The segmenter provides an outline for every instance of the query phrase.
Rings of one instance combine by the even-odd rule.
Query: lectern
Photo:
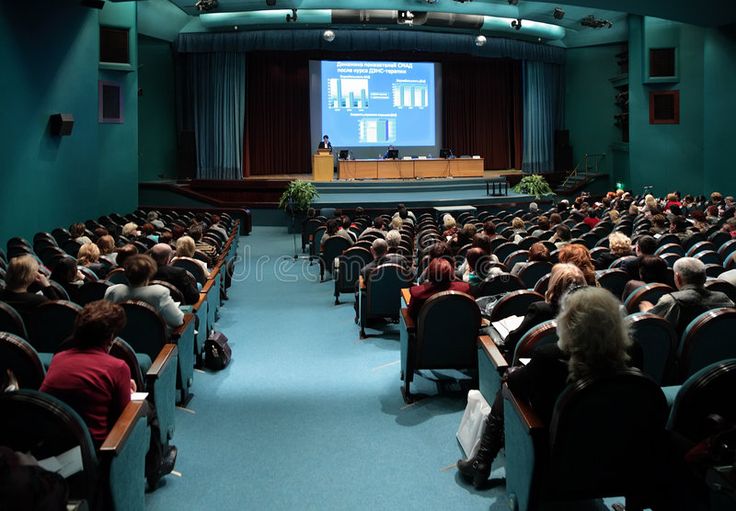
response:
[[[326,151],[319,151],[312,156],[312,172],[314,181],[333,181],[334,165],[333,155]]]

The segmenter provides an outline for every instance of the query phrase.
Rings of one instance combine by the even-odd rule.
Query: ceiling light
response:
[[[512,20],[511,23],[511,27],[518,31],[522,28],[522,19],[518,18],[520,19]]]
[[[580,20],[580,25],[584,26],[597,29],[602,28],[612,28],[613,24],[611,21],[604,19],[600,18],[596,18],[592,15],[590,15]]]
[[[560,20],[564,18],[565,14],[564,10],[558,7],[554,9],[553,14],[554,19]]]
[[[286,22],[296,22],[298,18],[297,9],[291,9],[292,13],[286,15]]]
[[[331,42],[335,40],[336,35],[334,31],[328,29],[324,31],[322,35],[323,39],[327,42]]]
[[[485,45],[487,41],[487,38],[483,35],[479,35],[475,37],[475,45],[479,47],[481,47]]]
[[[200,12],[213,10],[218,7],[218,0],[197,0],[195,6]]]

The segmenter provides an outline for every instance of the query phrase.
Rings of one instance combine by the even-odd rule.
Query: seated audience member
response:
[[[157,264],[157,270],[152,279],[164,281],[174,285],[182,294],[184,299],[183,304],[188,305],[195,304],[199,298],[199,292],[196,281],[192,275],[187,270],[169,264],[171,260],[173,252],[171,246],[160,242],[150,249],[150,255]]]
[[[133,240],[141,235],[137,224],[133,222],[129,222],[123,226],[122,235],[130,240]]]
[[[535,237],[539,237],[545,232],[550,229],[550,221],[548,217],[544,215],[542,215],[537,218],[537,227],[532,231],[531,236]]]
[[[108,262],[113,266],[117,264],[116,260],[117,254],[115,251],[115,245],[114,238],[109,235],[104,235],[97,239],[96,244],[99,250],[101,259],[104,259]]]
[[[591,230],[600,222],[600,218],[598,218],[598,214],[596,210],[592,208],[590,208],[587,213],[586,217],[583,221]]]
[[[554,319],[559,311],[560,299],[571,289],[588,285],[580,269],[571,264],[560,263],[553,266],[550,274],[550,278],[544,301],[536,302],[529,305],[527,312],[521,324],[514,330],[509,332],[503,343],[499,348],[507,361],[512,362],[515,349],[519,341],[529,330],[545,321]]]
[[[639,266],[643,257],[647,255],[654,255],[657,248],[657,242],[652,236],[644,235],[639,238],[635,246],[635,254],[638,258],[625,262],[620,268],[627,272],[632,279],[636,279],[639,278]]]
[[[119,267],[123,266],[125,262],[130,256],[138,254],[138,250],[136,246],[132,244],[126,244],[118,248],[116,258],[116,263]]]
[[[716,191],[717,192],[712,192],[710,196],[710,205],[713,205],[718,207],[720,206],[723,199],[723,197],[721,193]]]
[[[173,241],[173,236],[171,231],[169,230],[163,230],[159,236],[159,243],[163,243],[168,245],[172,247],[172,249],[176,247]]]
[[[394,213],[393,218],[397,217],[401,218],[402,222],[413,226],[415,222],[415,218],[412,212],[412,216],[404,204],[400,204],[396,213]]]
[[[666,198],[666,202],[664,207],[664,211],[668,211],[674,206],[675,206],[679,209],[681,205],[677,195],[674,193],[669,193]]]
[[[610,221],[611,221],[613,225],[617,225],[620,221],[621,220],[620,215],[620,213],[616,210],[611,209],[608,213],[608,217]]]
[[[428,266],[431,261],[438,258],[444,258],[451,262],[454,266],[454,261],[452,251],[448,243],[442,241],[438,241],[430,246],[427,252],[427,260],[426,265],[417,279],[418,284],[426,281],[426,277],[428,270]]]
[[[157,228],[162,230],[165,226],[164,222],[160,219],[158,212],[154,211],[149,211],[147,215],[147,222],[153,225]]]
[[[174,262],[180,259],[184,259],[196,262],[203,270],[206,277],[209,277],[209,270],[205,262],[194,258],[195,248],[195,242],[190,236],[183,236],[176,241],[176,256],[170,262]],[[119,251],[118,261],[120,257],[120,253]]]
[[[555,234],[549,240],[559,249],[566,245],[571,241],[572,237],[570,228],[563,224],[559,224],[555,229]]]
[[[175,242],[182,237],[186,235],[186,228],[180,225],[174,225],[171,230],[172,234],[172,240]]]
[[[449,241],[453,236],[457,233],[458,229],[456,221],[452,215],[446,214],[443,218],[443,226],[444,230],[442,236]]]
[[[389,230],[401,230],[401,226],[402,227],[404,222],[402,218],[398,216],[394,216],[391,220],[389,224]]]
[[[476,229],[475,225],[468,223],[463,226],[454,236],[449,242],[450,246],[454,253],[458,253],[459,249],[468,244],[472,243],[473,238],[476,233]]]
[[[496,232],[496,228],[495,223],[491,220],[486,220],[483,225],[483,232],[488,236],[490,240],[492,240],[501,236]]]
[[[582,272],[588,285],[591,286],[598,286],[597,282],[594,265],[590,256],[590,252],[584,245],[576,244],[568,244],[559,249],[558,259],[560,263],[570,263],[578,267]]]
[[[734,307],[734,303],[723,292],[711,291],[704,287],[706,280],[706,272],[704,264],[700,261],[691,257],[684,257],[675,261],[673,269],[675,284],[678,291],[662,296],[655,305],[644,300],[640,305],[640,310],[650,312],[663,317],[672,323],[680,339],[687,325],[698,315],[711,309],[722,307]]]
[[[351,219],[346,215],[344,215],[340,218],[341,224],[340,230],[345,233],[350,237],[351,242],[355,243],[357,240],[357,236],[354,232],[350,230],[352,224]]]
[[[108,267],[99,261],[100,257],[100,251],[97,245],[93,243],[86,243],[79,248],[77,260],[78,264],[89,269],[94,272],[99,279],[104,279],[108,271]]]
[[[384,264],[398,264],[407,269],[409,262],[404,256],[396,253],[389,253],[389,245],[387,241],[381,238],[378,238],[372,242],[371,248],[371,252],[374,258],[371,262],[367,263],[361,270],[361,275],[364,281],[366,281],[370,273],[377,267]]]
[[[600,254],[596,259],[597,267],[600,269],[608,269],[613,262],[622,257],[631,256],[632,252],[631,241],[629,237],[620,232],[617,231],[612,233],[608,236],[609,244],[609,250]]]
[[[522,239],[528,235],[525,225],[524,221],[519,217],[513,217],[511,226],[513,231],[513,239],[511,240],[515,243],[519,243]]]
[[[334,237],[340,237],[345,239],[349,241],[352,246],[353,240],[351,236],[345,231],[341,229],[341,222],[337,219],[329,219],[326,224],[326,230],[321,239],[320,246],[320,251],[324,251],[324,246],[327,240]]]
[[[93,230],[94,238],[94,242],[97,243],[97,242],[101,237],[106,236],[110,234],[107,228],[103,227],[98,227]]]
[[[152,223],[146,223],[141,226],[141,232],[142,236],[155,242],[158,242],[158,236],[155,234],[156,228]]]
[[[130,300],[141,300],[149,304],[159,313],[166,324],[171,328],[179,327],[183,322],[184,314],[178,307],[171,297],[168,289],[160,285],[148,285],[157,270],[156,262],[148,255],[135,255],[126,259],[124,266],[126,276],[130,285],[118,284],[109,287],[105,294],[105,299],[117,303]]]
[[[82,223],[75,223],[70,226],[69,231],[71,238],[79,244],[92,243],[92,241],[85,234],[85,225]]]
[[[670,224],[670,233],[674,234],[680,239],[680,243],[684,243],[692,234],[687,231],[688,223],[683,216],[676,216],[671,219]]]
[[[466,269],[462,276],[462,280],[472,286],[480,283],[483,281],[483,277],[479,276],[476,271],[480,264],[484,263],[483,259],[485,258],[487,263],[488,257],[483,249],[476,247],[471,247],[466,254],[466,263],[467,261]]]
[[[651,218],[654,215],[659,213],[659,207],[657,201],[653,195],[647,194],[644,198],[644,205],[640,208],[640,212],[645,214],[647,218]]]
[[[708,223],[705,215],[702,211],[698,210],[693,210],[690,214],[692,221],[692,228],[698,231],[703,232],[710,228],[710,224]]]
[[[552,213],[549,217],[549,229],[554,228],[562,223],[562,218],[560,214],[558,213]],[[560,204],[562,204],[563,201],[562,200]],[[561,210],[559,211],[565,211],[563,210],[565,209]],[[559,210],[559,205],[558,208]]]
[[[375,233],[379,234],[381,236],[385,236],[384,225],[384,219],[380,217],[377,217],[373,219],[372,225],[364,230],[362,234]]]
[[[557,332],[559,337],[558,344],[540,348],[528,364],[508,373],[507,384],[517,398],[530,405],[545,427],[549,427],[556,400],[566,386],[591,376],[599,377],[625,369],[629,363],[628,349],[632,344],[622,312],[620,302],[606,290],[584,286],[563,298],[560,312],[557,318]],[[458,460],[457,467],[462,477],[477,487],[483,485],[490,475],[492,462],[504,444],[504,424],[503,401],[499,391],[487,418],[479,449],[475,457],[467,460]]]
[[[11,259],[6,270],[5,279],[5,289],[0,290],[0,301],[4,302],[13,307],[22,317],[28,327],[31,313],[37,306],[49,300],[57,300],[63,298],[51,285],[48,279],[39,270],[39,264],[32,255],[22,255]],[[33,287],[40,288],[41,294],[28,291]]]
[[[211,214],[211,220],[212,224],[210,225],[209,230],[213,230],[218,232],[225,240],[229,236],[225,227],[221,222],[222,219],[220,215],[216,214]]]
[[[665,216],[661,214],[657,214],[652,217],[651,222],[652,222],[649,230],[655,238],[657,238],[666,233],[667,233],[668,229]]]
[[[79,290],[84,282],[83,276],[79,272],[77,262],[73,257],[67,256],[56,262],[49,278],[62,286],[68,294],[71,301],[78,303],[79,294]]]
[[[468,283],[454,280],[454,269],[452,263],[446,259],[439,258],[430,261],[427,271],[427,279],[425,283],[410,287],[410,293],[411,297],[408,309],[409,315],[415,320],[417,319],[422,305],[431,297],[437,293],[450,290],[466,293],[470,293],[470,287]]]
[[[198,251],[204,254],[208,259],[208,264],[212,264],[217,255],[217,251],[215,247],[209,244],[202,241],[203,231],[201,226],[196,226],[190,228],[188,232],[192,240],[194,240],[195,246],[195,251]]]
[[[529,205],[529,212],[532,213],[537,213],[539,209],[538,204],[535,202],[530,202]]]
[[[528,256],[526,262],[518,262],[512,267],[510,273],[517,275],[521,272],[522,269],[526,267],[529,263],[539,261],[549,261],[550,256],[548,248],[540,242],[536,242],[530,247]]]
[[[113,341],[125,325],[126,319],[124,310],[120,306],[103,300],[90,303],[84,307],[75,321],[74,330],[68,348],[56,354],[53,358],[40,390],[61,399],[79,414],[87,426],[95,446],[99,448],[130,401],[132,392],[137,390],[128,365],[122,360],[108,354]],[[176,446],[161,444],[155,408],[150,403],[144,402],[149,425],[152,429],[146,461],[145,474],[150,489],[155,489],[159,479],[173,470],[177,454]]]
[[[667,273],[668,265],[661,257],[652,255],[646,255],[641,257],[638,266],[639,275],[635,278],[626,283],[622,296],[623,301],[636,289],[650,283],[666,283],[668,277]]]

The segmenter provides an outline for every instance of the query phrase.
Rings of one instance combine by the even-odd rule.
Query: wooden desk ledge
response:
[[[521,419],[524,425],[530,433],[536,430],[544,430],[544,425],[533,410],[530,405],[518,399],[509,388],[507,384],[504,384],[502,388],[502,393],[504,398],[509,400],[512,405]]]
[[[117,421],[100,448],[100,452],[115,455],[121,451],[133,430],[138,419],[144,416],[144,411],[145,401],[130,401]]]
[[[411,297],[409,288],[402,288],[401,291],[402,297],[406,305],[410,305]]]
[[[199,298],[197,302],[196,303],[192,305],[192,310],[194,313],[198,312],[202,305],[207,302],[207,292],[201,291],[200,290]]]
[[[158,378],[163,369],[169,361],[178,355],[178,348],[175,344],[167,343],[163,347],[147,372],[145,377],[154,379]]]
[[[487,335],[482,335],[478,337],[478,343],[488,356],[493,364],[499,371],[499,372],[504,371],[508,368],[508,364],[505,358],[491,338]]]
[[[195,320],[194,314],[190,313],[185,313],[184,318],[182,325],[181,325],[172,331],[171,338],[173,340],[179,339],[187,329],[189,325],[189,323]]]
[[[410,316],[407,308],[401,308],[401,312],[407,331],[412,333],[416,331],[416,323],[414,319]]]

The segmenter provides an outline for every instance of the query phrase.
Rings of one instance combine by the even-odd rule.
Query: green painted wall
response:
[[[138,40],[139,62],[139,84],[142,94],[139,98],[139,181],[151,181],[160,180],[162,176],[169,178],[177,178],[176,164],[177,154],[175,88],[175,70],[173,53],[169,42],[140,35]]]
[[[39,0],[32,2],[0,2],[0,62],[4,63],[0,84],[0,129],[4,136],[0,140],[2,185],[0,195],[3,213],[0,217],[0,243],[15,235],[31,238],[34,233],[113,211],[129,211],[137,206],[137,73],[103,72],[99,71],[99,11],[82,7],[75,0]],[[125,100],[125,120],[124,124],[100,126],[98,120],[98,78],[113,79],[122,83]],[[73,114],[75,121],[72,136],[51,137],[48,127],[49,115],[60,112]],[[105,14],[116,19],[117,24],[135,28],[135,4],[116,4],[105,4]]]
[[[619,111],[614,102],[616,91],[609,80],[620,73],[615,55],[622,51],[622,46],[618,44],[570,49],[566,52],[566,72],[565,125],[570,131],[570,142],[573,148],[574,166],[582,161],[585,154],[605,154],[598,171],[611,174],[614,167],[613,155],[610,146],[621,139],[620,131],[614,126],[614,117]]]

